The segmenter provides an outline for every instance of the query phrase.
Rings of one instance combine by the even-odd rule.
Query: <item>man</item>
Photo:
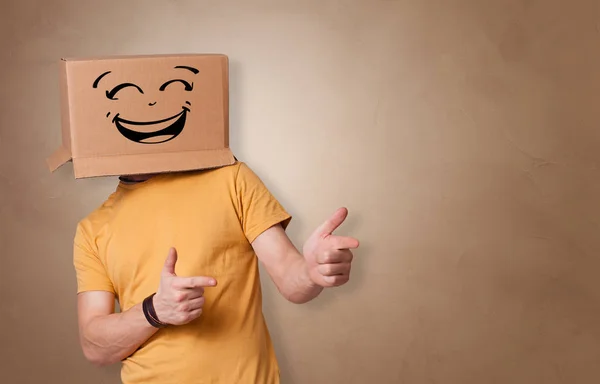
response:
[[[292,218],[271,194],[256,174],[243,162],[210,170],[120,178],[118,188],[102,205],[78,224],[74,244],[74,261],[78,285],[78,313],[81,345],[86,358],[99,366],[123,361],[121,377],[124,384],[252,383],[279,384],[279,369],[263,314],[258,262],[262,262],[280,293],[292,303],[305,303],[317,297],[324,288],[342,285],[348,281],[352,258],[351,249],[358,247],[357,239],[333,235],[333,231],[346,219],[347,210],[341,207],[308,238],[300,254],[284,232]],[[115,297],[119,302],[121,313],[114,312]]]

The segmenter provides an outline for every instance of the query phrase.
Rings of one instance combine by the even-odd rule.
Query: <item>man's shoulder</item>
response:
[[[115,191],[98,206],[77,222],[76,238],[80,238],[83,236],[87,238],[92,238],[109,222],[116,200],[118,200],[118,191]]]
[[[221,166],[213,168],[210,168],[193,172],[195,174],[199,176],[202,175],[208,175],[223,176],[227,177],[233,175],[235,176],[240,170],[240,168],[247,167],[247,165],[243,162],[236,160],[233,164]]]
[[[175,181],[175,180],[184,181],[201,182],[202,184],[209,183],[226,183],[235,182],[239,174],[244,172],[249,167],[243,162],[237,161],[230,165],[221,166],[213,168],[204,169],[180,172],[176,173],[170,177],[167,177],[166,180]]]

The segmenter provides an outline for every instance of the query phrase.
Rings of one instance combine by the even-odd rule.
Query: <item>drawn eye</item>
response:
[[[133,87],[135,88],[142,94],[144,93],[142,89],[138,86],[134,84],[130,83],[125,83],[118,85],[115,87],[110,91],[106,91],[106,97],[111,100],[119,100],[115,96],[119,91],[125,88],[129,87]]]
[[[192,91],[193,89],[193,83],[191,84],[184,80],[178,79],[173,79],[175,80],[171,80],[163,84],[159,89],[160,91],[164,91],[166,88],[168,86],[173,83],[177,82],[182,83],[185,87],[185,91]]]

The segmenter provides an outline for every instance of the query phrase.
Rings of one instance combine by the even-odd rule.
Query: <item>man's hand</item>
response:
[[[214,278],[201,276],[193,277],[180,277],[175,274],[175,266],[177,259],[177,251],[172,247],[169,252],[162,271],[160,285],[153,302],[157,317],[162,322],[173,325],[181,325],[186,324],[197,318],[201,315],[205,299],[203,295],[205,287],[211,287],[216,285],[216,281]]]
[[[343,223],[348,214],[347,208],[340,208],[325,222],[313,232],[304,245],[303,252],[308,270],[308,275],[314,284],[323,287],[328,287],[339,286],[348,282],[351,268],[351,264],[353,257],[351,250],[357,248],[359,244],[358,240],[350,237],[345,237],[333,235],[333,232]]]

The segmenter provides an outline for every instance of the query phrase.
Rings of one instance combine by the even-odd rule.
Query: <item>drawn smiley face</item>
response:
[[[112,122],[120,133],[127,139],[134,142],[142,144],[157,144],[166,142],[174,139],[182,132],[185,127],[187,114],[191,112],[191,103],[186,100],[181,106],[181,110],[175,111],[173,114],[162,119],[151,121],[136,121],[127,119],[122,117],[117,112],[113,117]],[[131,88],[137,90],[140,94],[144,94],[144,90],[139,86],[133,83],[128,82],[119,84],[109,90],[106,90],[106,97],[110,100],[118,100],[117,94],[124,89]],[[158,91],[163,92],[167,91],[169,86],[178,83],[183,85],[186,92],[192,92],[194,87],[193,82],[189,82],[181,78],[176,78],[165,82],[159,87]],[[175,66],[174,68],[191,72],[195,75],[199,73],[198,69],[187,66]],[[111,71],[107,71],[98,76],[93,84],[93,88],[98,88],[100,80],[111,73]],[[156,105],[156,101],[148,103],[148,106],[152,107]],[[110,118],[111,111],[105,117]]]

